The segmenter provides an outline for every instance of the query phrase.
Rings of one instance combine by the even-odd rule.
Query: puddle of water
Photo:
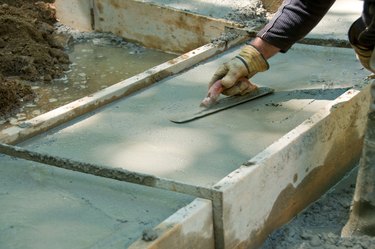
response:
[[[118,43],[118,40],[112,40],[106,37],[92,39],[77,43],[69,50],[69,56],[72,63],[69,70],[63,78],[55,80],[50,84],[33,84],[32,88],[36,92],[37,96],[33,103],[26,104],[17,115],[9,120],[12,125],[16,125],[20,122],[32,118],[100,90],[114,84],[133,76],[155,66],[177,57],[177,55],[149,49],[125,42]],[[4,123],[0,128],[3,129],[9,126],[9,123]]]

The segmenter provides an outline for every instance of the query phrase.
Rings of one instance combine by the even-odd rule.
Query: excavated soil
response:
[[[52,79],[61,77],[68,68],[69,63],[69,57],[64,51],[64,37],[55,33],[53,25],[56,21],[55,10],[50,4],[53,0],[38,1],[34,0],[0,0],[0,108],[0,119],[10,115],[24,102],[32,100],[35,96],[31,87],[31,83],[42,84],[49,84]]]

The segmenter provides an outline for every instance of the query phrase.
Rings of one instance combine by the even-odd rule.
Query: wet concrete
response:
[[[267,2],[271,3],[276,1],[240,0],[236,1],[224,0],[214,0],[192,1],[188,2],[180,0],[147,0],[147,2],[151,2],[162,5],[168,6],[174,8],[181,9],[207,16],[212,16],[218,18],[229,19],[237,21],[246,21],[246,12],[247,14],[247,19],[256,12],[260,13],[264,12],[258,2]],[[363,1],[351,0],[337,0],[328,12],[320,22],[306,37],[309,38],[325,40],[335,39],[344,40],[348,40],[347,35],[348,30],[353,21],[360,17],[363,5]],[[268,15],[268,19],[272,17],[272,15]]]
[[[126,248],[137,239],[141,238],[143,230],[152,228],[192,201],[193,197],[158,190],[88,175],[71,172],[32,162],[0,155],[0,204],[1,208],[0,219],[0,248],[49,248]]]
[[[356,19],[360,17],[362,11],[363,5],[363,1],[349,0],[337,0],[335,3],[321,21],[307,36],[308,38],[312,38],[325,40],[332,39],[348,40],[347,34],[350,26]]]
[[[169,121],[169,117],[196,109],[206,93],[207,82],[220,63],[224,62],[238,53],[238,47],[184,73],[169,78],[141,92],[89,114],[64,126],[25,142],[23,146],[39,151],[83,161],[92,162],[158,176],[201,186],[211,186],[315,113],[344,92],[342,88],[362,83],[367,73],[360,68],[351,49],[328,48],[298,45],[287,54],[275,57],[270,60],[271,68],[269,72],[260,74],[253,78],[255,83],[277,89],[276,93],[271,95],[187,124],[175,124]]]
[[[189,1],[189,2],[181,0],[145,0],[145,2],[150,2],[158,4],[163,6],[167,6],[173,8],[188,11],[206,16],[209,16],[217,18],[221,18],[226,19],[229,13],[231,13],[238,9],[244,9],[250,5],[254,6],[262,1],[258,0],[238,0],[234,1],[230,0],[213,0],[193,1]]]

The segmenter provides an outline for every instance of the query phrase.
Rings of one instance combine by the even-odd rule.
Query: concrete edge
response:
[[[221,220],[221,226],[215,228],[217,237],[222,237],[222,241],[215,248],[258,248],[271,232],[286,223],[341,179],[344,174],[353,167],[360,156],[367,114],[370,98],[368,87],[361,91],[350,89],[321,111],[315,114],[253,158],[249,162],[227,176],[214,186],[215,190],[222,191],[223,197]]]
[[[224,33],[226,28],[242,28],[243,25],[229,20],[210,17],[166,6],[163,6],[153,3],[136,0],[114,0],[110,1],[96,0],[56,0],[54,4],[57,11],[57,17],[61,23],[82,31],[89,31],[110,32],[119,36],[147,47],[163,51],[177,53],[185,53],[210,42]]]
[[[113,85],[93,94],[77,100],[24,122],[16,126],[10,127],[0,131],[0,142],[10,144],[15,144],[71,120],[90,111],[92,111],[113,101],[129,95],[147,87],[158,81],[171,75],[176,74],[193,66],[227,49],[244,41],[248,37],[240,36],[232,41],[218,44],[207,44],[184,54],[176,58],[154,67],[130,78]]]
[[[129,247],[129,249],[135,249],[172,248],[183,248],[206,249],[214,249],[214,239],[212,215],[212,206],[211,201],[198,198],[192,202],[179,210],[154,228],[149,231],[144,231],[142,236]]]
[[[129,40],[141,44],[146,47],[173,53],[184,53],[191,50],[208,43],[213,39],[218,37],[224,32],[226,27],[240,28],[240,24],[223,19],[218,19],[165,6],[161,6],[153,3],[134,0],[114,0],[110,1],[94,0],[94,22],[95,30],[102,32],[110,32]]]
[[[56,10],[56,17],[58,21],[66,25],[78,30],[83,31],[93,31],[93,0],[55,0],[53,4]]]

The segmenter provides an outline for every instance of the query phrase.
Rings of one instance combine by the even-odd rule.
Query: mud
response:
[[[55,11],[49,3],[53,0],[40,1],[32,0],[28,1],[16,0],[0,0],[0,54],[1,58],[0,63],[0,97],[1,101],[0,110],[0,117],[8,116],[25,101],[35,98],[29,82],[41,82],[41,84],[48,83],[55,78],[61,77],[68,68],[69,63],[69,58],[63,49],[63,43],[61,43],[61,36],[54,32],[53,24],[56,22]]]

